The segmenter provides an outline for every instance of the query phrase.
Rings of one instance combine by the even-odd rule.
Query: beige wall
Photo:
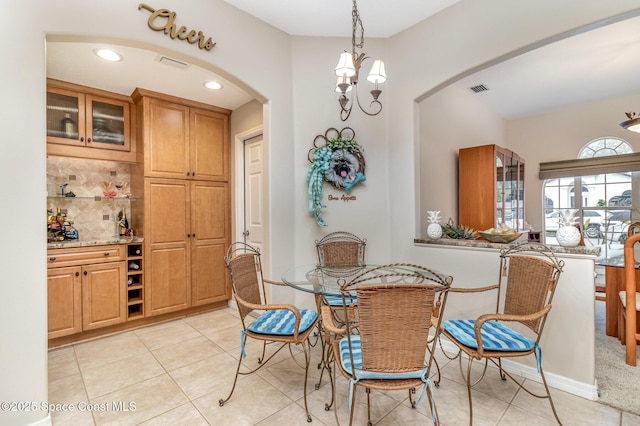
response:
[[[421,211],[419,216],[420,224],[420,236],[426,238],[427,210],[440,210],[443,222],[451,218],[458,223],[458,199],[458,150],[462,148],[481,145],[493,144],[505,146],[505,125],[503,120],[476,100],[471,92],[452,85],[433,95],[419,103],[419,141],[420,165],[416,172],[419,176],[419,191]]]

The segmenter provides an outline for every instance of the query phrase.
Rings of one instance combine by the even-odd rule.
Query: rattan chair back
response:
[[[504,279],[504,271],[508,271],[503,313],[507,315],[528,315],[539,311],[551,304],[562,269],[563,262],[558,260],[553,253],[537,246],[530,246],[526,245],[505,248],[501,252],[501,268],[500,285]],[[533,331],[539,337],[542,331],[547,314],[537,319],[518,321]],[[531,254],[543,254],[544,257],[535,256]]]
[[[407,264],[395,264],[371,268],[354,278],[341,288],[345,309],[348,309],[348,296],[355,290],[358,300],[358,315],[357,322],[351,321],[345,310],[347,337],[355,332],[359,333],[362,353],[362,366],[364,371],[396,373],[420,370],[431,365],[432,359],[424,360],[429,342],[434,345],[432,353],[435,353],[435,340],[429,339],[429,331],[439,332],[439,324],[432,324],[432,316],[437,292],[440,312],[444,311],[446,297],[452,281],[452,277],[442,277],[425,268],[421,274],[420,269],[407,270],[403,268]],[[421,268],[415,265],[410,265],[414,268]],[[377,273],[383,269],[386,273]],[[389,272],[395,268],[395,272]]]
[[[234,243],[228,249],[225,259],[225,263],[230,275],[233,290],[236,300],[241,318],[244,325],[244,318],[255,309],[248,306],[248,304],[259,305],[266,303],[264,299],[265,294],[259,250],[244,243]]]
[[[318,257],[319,266],[333,268],[341,268],[355,266],[361,266],[365,263],[364,259],[366,244],[366,239],[363,239],[351,233],[343,231],[337,231],[327,235],[320,240],[315,241]]]

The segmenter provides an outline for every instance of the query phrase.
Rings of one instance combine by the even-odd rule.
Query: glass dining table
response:
[[[300,265],[287,270],[282,275],[282,281],[289,286],[302,291],[325,296],[340,296],[340,287],[354,281],[364,281],[369,285],[374,283],[379,284],[399,282],[417,283],[422,282],[430,282],[437,285],[443,285],[454,280],[451,276],[430,269],[415,265],[400,263],[385,265],[375,265],[369,264],[357,266],[333,268],[312,264]]]

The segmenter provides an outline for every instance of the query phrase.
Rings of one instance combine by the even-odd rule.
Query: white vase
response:
[[[438,239],[442,237],[442,227],[440,224],[436,223],[430,223],[427,228],[427,234],[428,238],[433,239]]]
[[[561,225],[557,231],[556,235],[556,239],[559,245],[565,247],[574,247],[578,245],[581,239],[581,234],[579,230],[576,226],[572,225]]]

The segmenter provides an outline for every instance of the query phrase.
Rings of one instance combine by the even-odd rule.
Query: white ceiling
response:
[[[482,83],[491,90],[476,94],[478,99],[504,118],[515,118],[573,104],[626,94],[640,91],[640,79],[636,75],[640,68],[640,16],[563,40],[520,56],[464,78],[455,83],[465,89]],[[47,73],[50,77],[128,95],[137,87],[182,97],[234,110],[254,98],[224,78],[193,64],[178,67],[160,62],[161,54],[134,48],[114,46],[125,58],[121,63],[107,63],[93,54],[96,45],[71,42],[48,42],[47,47]],[[325,0],[311,4],[302,0],[225,0],[231,4],[292,35],[337,36],[349,37],[351,33],[351,2],[344,0]],[[369,0],[358,5],[367,37],[388,37],[455,3],[460,0],[403,0],[402,7],[386,0]],[[216,91],[205,89],[202,83],[212,78],[222,83],[224,89]],[[331,72],[333,65],[328,63],[326,72]]]

